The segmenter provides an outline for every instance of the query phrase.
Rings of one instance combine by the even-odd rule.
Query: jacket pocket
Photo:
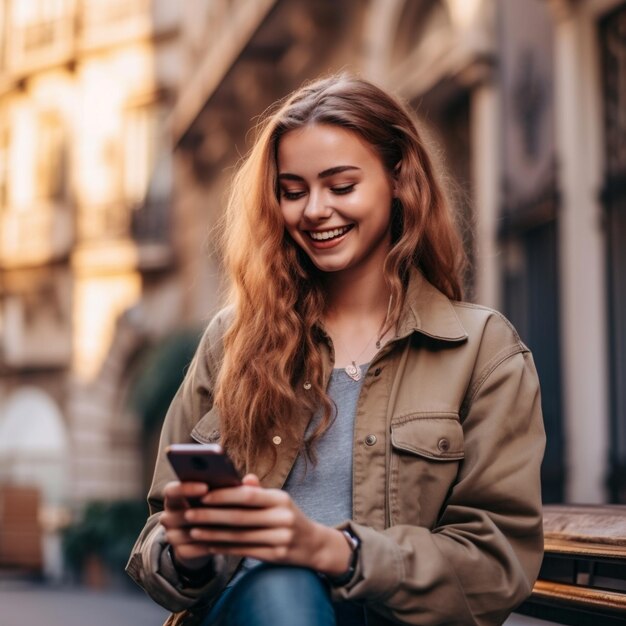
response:
[[[430,528],[434,526],[457,475],[460,462],[464,457],[463,432],[457,413],[416,413],[391,420],[391,447],[389,491],[390,517],[390,524],[416,524]]]

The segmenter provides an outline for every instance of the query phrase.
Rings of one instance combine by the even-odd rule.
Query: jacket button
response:
[[[381,368],[376,368],[376,370],[374,372],[374,376],[378,377],[381,374],[382,370]]]
[[[370,434],[365,437],[365,441],[366,445],[371,446],[375,445],[377,441],[377,437],[372,434]]]
[[[282,442],[282,438],[279,436],[274,436],[272,440],[275,445],[280,445]]]
[[[441,438],[438,443],[437,445],[438,449],[442,452],[446,452],[448,451],[450,447],[450,443],[448,439],[446,438]]]

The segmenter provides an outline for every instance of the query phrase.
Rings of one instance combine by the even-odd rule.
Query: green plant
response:
[[[116,501],[112,502],[92,502],[87,505],[80,520],[66,529],[63,538],[63,549],[67,565],[79,576],[89,556],[98,556],[112,573],[122,572],[134,543],[145,522],[147,515],[147,504],[143,501]]]
[[[200,334],[197,330],[182,330],[171,334],[156,345],[146,350],[139,362],[131,386],[129,397],[129,405],[140,417],[143,424],[144,432],[150,432],[160,428],[168,408],[182,381],[198,345]]]

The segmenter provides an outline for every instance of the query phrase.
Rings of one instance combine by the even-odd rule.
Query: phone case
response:
[[[241,479],[231,460],[218,444],[173,444],[167,448],[166,453],[170,463],[181,481],[205,482],[212,489],[237,486],[241,484]]]

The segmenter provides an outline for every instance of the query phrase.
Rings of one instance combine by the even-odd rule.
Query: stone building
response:
[[[543,472],[545,501],[597,502],[626,500],[626,258],[623,253],[626,161],[626,3],[622,0],[193,0],[178,3],[165,0],[3,0],[0,4],[3,43],[0,53],[0,479],[40,483],[53,522],[55,505],[142,496],[158,423],[146,423],[163,408],[143,405],[143,423],[129,408],[128,398],[143,384],[147,397],[158,396],[159,385],[145,373],[180,371],[185,360],[179,335],[153,348],[179,329],[199,329],[218,306],[223,285],[214,234],[233,166],[250,146],[250,128],[268,105],[311,78],[343,69],[353,70],[400,94],[424,121],[466,226],[465,241],[473,266],[465,281],[472,300],[504,310],[533,350],[542,382],[548,446]]]
[[[128,392],[143,354],[170,330],[199,322],[182,304],[184,267],[176,262],[176,247],[182,245],[170,207],[173,183],[171,142],[164,129],[166,119],[176,101],[186,59],[181,37],[205,1],[185,5],[164,0],[4,0],[0,1],[0,483],[40,489],[39,515],[45,530],[43,563],[53,576],[59,568],[57,528],[72,510],[87,501],[137,498],[144,491],[142,423],[129,414]],[[11,564],[12,544],[30,541],[20,535],[21,513],[6,505],[0,514],[0,563]]]

